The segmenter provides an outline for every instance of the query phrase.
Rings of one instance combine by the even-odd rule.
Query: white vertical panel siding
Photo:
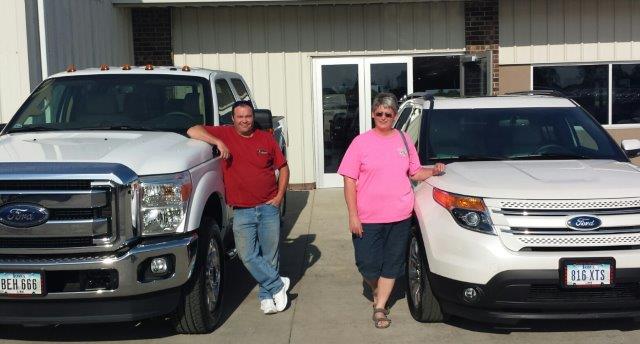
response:
[[[439,52],[459,52],[464,50],[464,2],[452,1],[361,5],[258,6],[174,8],[172,13],[174,60],[176,64],[240,72],[250,85],[258,106],[272,109],[274,115],[285,115],[289,126],[289,141],[288,154],[292,171],[291,183],[310,183],[315,181],[312,94],[312,67],[311,60],[313,56],[334,56],[390,54],[409,54]]]
[[[621,61],[640,59],[640,6],[640,1],[636,0],[501,0],[499,12],[500,20],[500,64],[554,63],[573,62]]]
[[[29,58],[27,39],[27,26],[24,0],[9,0],[1,2],[3,5],[0,14],[0,122],[5,123],[10,119],[24,99],[28,96],[30,89]]]
[[[131,12],[129,8],[114,7],[110,0],[46,0],[45,5],[48,67],[49,73],[53,74],[65,69],[70,64],[74,64],[79,68],[96,67],[103,63],[114,65],[119,65],[133,62],[133,50],[131,20]]]

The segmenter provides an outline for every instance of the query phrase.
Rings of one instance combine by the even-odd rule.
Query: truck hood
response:
[[[446,191],[466,195],[493,198],[530,199],[590,199],[640,197],[640,169],[633,164],[607,160],[548,160],[544,161],[508,161],[462,162],[447,164],[446,175],[429,178],[427,182],[433,186]]]
[[[58,132],[18,133],[0,136],[0,162],[98,162],[123,164],[140,176],[154,174],[174,173],[187,170],[213,157],[211,146],[203,142],[190,139],[177,133],[165,132],[109,131],[63,131]]]

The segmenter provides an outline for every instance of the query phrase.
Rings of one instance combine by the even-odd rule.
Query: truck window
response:
[[[232,124],[231,114],[232,106],[235,101],[233,93],[228,83],[225,79],[219,79],[215,81],[215,86],[218,103],[219,120],[219,124],[222,125]]]
[[[240,100],[251,100],[249,93],[244,83],[241,79],[236,78],[232,78],[230,79],[232,83],[237,95],[239,96]]]

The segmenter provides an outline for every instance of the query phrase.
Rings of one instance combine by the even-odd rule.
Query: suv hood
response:
[[[428,183],[435,187],[449,192],[472,196],[491,198],[532,199],[590,199],[640,197],[640,169],[633,164],[609,160],[540,160],[536,161],[508,161],[462,162],[452,163],[447,166],[445,175],[428,179]]]
[[[98,162],[123,164],[140,176],[154,174],[176,173],[187,170],[213,157],[211,147],[206,143],[190,139],[177,133],[165,132],[111,131],[63,131],[58,132],[18,133],[0,136],[0,162]]]

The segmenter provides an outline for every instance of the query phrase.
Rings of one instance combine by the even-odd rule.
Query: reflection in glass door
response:
[[[372,102],[376,95],[380,93],[392,93],[400,100],[404,96],[413,92],[413,81],[406,76],[413,74],[411,57],[397,57],[371,57],[365,58],[365,81],[368,86],[365,91],[367,101],[365,109],[367,115],[371,113],[371,108]],[[367,129],[371,128],[374,120],[370,119],[367,122]]]

